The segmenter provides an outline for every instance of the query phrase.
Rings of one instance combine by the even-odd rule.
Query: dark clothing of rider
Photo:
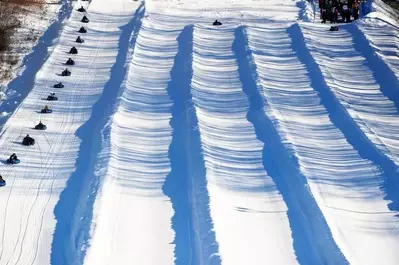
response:
[[[11,155],[10,158],[11,161],[16,161],[18,159],[16,154],[15,153]]]

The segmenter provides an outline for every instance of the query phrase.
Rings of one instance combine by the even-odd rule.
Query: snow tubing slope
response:
[[[94,0],[76,2],[74,9],[48,59],[36,77],[34,88],[4,126],[0,142],[3,158],[15,152],[22,161],[19,165],[1,165],[0,173],[8,183],[0,191],[0,264],[87,264],[91,265],[120,264],[160,265],[167,264],[213,265],[274,264],[317,264],[396,265],[399,261],[399,137],[398,36],[396,27],[377,14],[351,24],[339,25],[339,31],[328,32],[330,25],[296,20],[308,14],[309,5],[301,1],[215,1],[204,3],[196,1],[166,1]],[[60,81],[66,86],[56,91],[59,100],[51,103],[52,114],[40,114],[46,97]],[[75,43],[84,13],[91,21],[85,25],[84,43]],[[69,68],[73,75],[65,77],[59,75],[68,56],[77,63]],[[21,146],[21,141],[28,133],[37,141],[34,146]],[[31,129],[41,120],[48,127],[44,132]],[[80,54],[69,55],[68,51],[75,44]],[[211,24],[216,18],[224,24],[216,27]],[[88,13],[76,12],[82,4]]]
[[[395,141],[396,121],[395,99],[371,68],[367,51],[360,49],[365,45],[356,24],[343,27],[337,33],[345,44],[334,43],[335,35],[327,35],[329,26],[288,21],[272,9],[273,20],[264,21],[261,15],[247,17],[236,10],[226,11],[223,26],[216,28],[211,25],[212,12],[196,15],[196,8],[181,10],[174,6],[146,2],[146,12],[124,84],[121,101],[106,137],[108,162],[98,166],[106,169],[94,209],[91,246],[85,264],[107,264],[111,262],[129,260],[142,264],[167,264],[171,262],[186,264],[253,264],[273,262],[273,264],[374,264],[383,256],[385,264],[396,264],[399,258],[395,250],[398,245],[397,197],[398,185],[394,182],[397,156]],[[205,166],[206,194],[198,194],[200,173],[191,171],[201,163]],[[193,163],[195,137],[196,133],[200,136],[201,156]],[[213,250],[205,242],[204,231],[214,231]],[[209,197],[209,212],[201,210],[200,204],[206,201],[202,196]],[[362,69],[362,82],[354,74],[349,67]],[[345,68],[345,74],[334,74],[336,63]],[[375,106],[365,103],[367,97],[375,98]],[[191,79],[186,92],[186,81],[175,81],[180,74],[180,79]],[[177,156],[186,167],[175,164]],[[205,224],[199,221],[207,216],[211,219]],[[339,80],[340,76],[349,76],[351,80]],[[350,85],[338,91],[337,86]],[[372,108],[367,116],[365,106]],[[176,198],[190,202],[177,203]],[[391,70],[394,63],[387,63]]]

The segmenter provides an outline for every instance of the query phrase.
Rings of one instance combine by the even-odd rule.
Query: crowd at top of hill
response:
[[[359,18],[359,5],[363,2],[358,0],[319,0],[320,15],[321,15],[322,23],[326,23],[327,19],[331,23],[343,22],[346,23],[351,22],[351,19],[355,20]]]

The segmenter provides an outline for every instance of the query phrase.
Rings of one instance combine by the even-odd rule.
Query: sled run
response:
[[[338,31],[329,32],[330,25],[319,24],[317,6],[305,1],[163,1],[93,0],[75,2],[70,16],[60,25],[60,36],[49,50],[50,55],[36,76],[34,86],[2,128],[0,143],[4,164],[0,165],[0,172],[7,184],[0,189],[0,265],[33,264],[41,265],[86,264],[194,265],[291,264],[399,264],[399,86],[398,27],[391,12],[379,1],[366,3],[367,11],[360,20],[349,24],[338,24]],[[36,142],[31,147],[20,143],[28,133]],[[11,153],[18,154],[19,164],[5,164]],[[68,57],[75,63],[67,66],[71,76],[62,76]],[[40,120],[47,126],[45,130],[34,130]],[[56,93],[58,100],[46,101],[49,93]],[[46,103],[53,113],[39,113]],[[214,27],[215,19],[223,23]],[[75,42],[79,35],[85,41]],[[85,14],[87,23],[80,22]],[[74,45],[76,54],[69,53]]]

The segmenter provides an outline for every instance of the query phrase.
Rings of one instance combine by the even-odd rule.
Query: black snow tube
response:
[[[340,29],[336,26],[331,26],[329,30],[330,31],[337,31]]]
[[[30,146],[35,144],[35,140],[31,137],[27,136],[23,139],[22,144],[26,146]]]
[[[87,33],[87,30],[82,26],[79,30],[78,32],[81,33]]]
[[[84,43],[84,41],[79,35],[76,40],[77,43]]]
[[[64,85],[60,82],[61,83],[54,84],[53,87],[56,88],[64,88]]]
[[[85,23],[89,23],[89,19],[85,16],[84,15],[81,21],[81,22]]]
[[[49,95],[47,98],[47,100],[51,101],[55,101],[58,100],[58,99],[59,98],[54,95]]]
[[[66,65],[75,65],[74,59],[73,61],[70,57],[66,62]]]
[[[41,113],[52,113],[52,109],[43,109],[42,108]]]
[[[71,54],[78,54],[78,51],[76,47],[72,47],[69,52]]]
[[[69,70],[65,69],[61,74],[63,76],[71,76],[71,72]]]
[[[47,128],[47,126],[40,122],[38,122],[40,123],[36,125],[35,128],[37,130],[46,130]]]

